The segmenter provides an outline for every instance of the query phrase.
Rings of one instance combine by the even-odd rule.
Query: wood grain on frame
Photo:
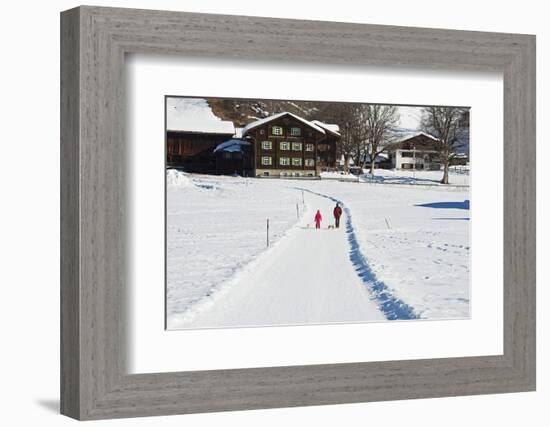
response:
[[[61,374],[61,413],[79,419],[96,419],[402,399],[535,390],[535,36],[492,33],[172,12],[90,7],[83,6],[61,14]],[[205,58],[286,61],[302,64],[336,64],[351,67],[365,65],[499,71],[504,77],[504,355],[493,356],[282,367],[128,375],[126,371],[126,288],[130,274],[127,254],[129,234],[126,220],[128,180],[126,159],[124,58],[127,53],[171,54]]]

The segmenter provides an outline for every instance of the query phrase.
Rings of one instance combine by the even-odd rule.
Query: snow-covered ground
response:
[[[279,185],[282,181],[266,181],[242,178],[189,175],[169,169],[167,177],[167,318],[169,327],[177,327],[181,322],[180,318],[188,316],[195,310],[198,302],[200,307],[206,303],[222,288],[227,286],[226,282],[266,249],[266,221],[270,222],[270,242],[274,243],[299,220],[295,206],[301,204],[301,192]]]
[[[422,170],[418,171],[389,169],[375,169],[373,176],[367,173],[359,176],[350,174],[345,174],[342,172],[325,172],[321,173],[322,179],[331,180],[369,182],[373,183],[396,184],[439,185],[443,175],[443,171],[436,171]],[[468,186],[470,181],[469,172],[468,167],[453,167],[449,174],[449,184],[460,186]]]
[[[365,174],[360,177],[360,181],[369,182],[389,183],[398,184],[407,184],[440,185],[440,182],[443,176],[443,171],[419,170],[421,171],[403,170],[395,170],[375,169],[375,175]],[[458,173],[453,170],[449,171],[449,184],[453,185],[468,186],[470,181],[469,179],[469,175],[465,169],[462,173]]]
[[[359,181],[359,176],[350,173],[338,172],[321,172],[320,176],[322,180],[323,179],[328,180],[351,181]]]
[[[378,185],[361,182],[270,180],[191,175],[169,170],[167,180],[167,321],[169,329],[370,321],[417,318],[426,319],[464,318],[469,316],[469,193],[467,188],[436,186],[404,186]],[[344,213],[340,230],[326,229],[332,222],[332,208],[336,200],[344,203]],[[322,231],[313,229],[313,215],[318,208],[324,216]],[[270,247],[266,249],[266,221],[270,219]]]
[[[323,192],[344,201],[352,218],[354,230],[361,250],[375,276],[391,289],[391,293],[414,308],[415,312],[423,319],[463,318],[469,316],[470,285],[470,231],[469,190],[460,188],[398,186],[326,182],[323,186]]]

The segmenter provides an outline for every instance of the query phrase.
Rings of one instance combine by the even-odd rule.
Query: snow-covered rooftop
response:
[[[250,146],[250,142],[238,139],[231,139],[229,140],[224,142],[220,144],[214,149],[214,153],[219,152],[217,151],[232,152],[241,152],[243,146]]]
[[[245,136],[250,130],[269,122],[273,120],[277,119],[286,115],[288,115],[296,119],[310,127],[324,134],[325,134],[325,130],[323,128],[312,122],[302,118],[292,113],[288,112],[280,112],[282,113],[275,114],[265,118],[257,120],[249,124],[242,129],[242,135]]]
[[[213,113],[210,107],[205,99],[193,98],[167,98],[167,130],[200,133],[212,133],[232,135],[235,134],[235,128],[233,122],[229,121],[223,121]]]
[[[234,137],[237,138],[242,138],[242,134],[243,128],[241,127],[235,127],[235,132]]]
[[[340,136],[339,131],[339,125],[335,124],[328,124],[318,120],[312,120],[312,122],[322,128]]]
[[[396,143],[399,143],[418,136],[424,136],[435,141],[440,141],[439,139],[425,132],[419,131],[411,131],[403,130],[405,131],[401,131],[399,137],[396,141]]]

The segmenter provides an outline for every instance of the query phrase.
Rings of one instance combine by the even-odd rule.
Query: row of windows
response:
[[[291,146],[293,151],[302,151],[302,143],[279,142],[279,146],[280,150],[287,151],[291,149]],[[271,150],[273,147],[273,141],[262,141],[262,150]],[[310,151],[310,152],[314,151],[314,144],[309,143],[305,145],[305,151]]]
[[[300,177],[305,176],[312,177],[316,175],[312,172],[308,172],[307,175],[301,172],[281,172],[278,176],[277,173],[273,175],[272,176],[291,177]],[[263,171],[263,176],[271,176],[269,170],[264,172]]]
[[[302,158],[298,158],[280,157],[279,160],[279,164],[282,166],[288,166],[292,164],[292,166],[302,166]],[[271,166],[273,163],[273,158],[270,156],[261,156],[261,164],[265,166]],[[311,167],[315,166],[315,159],[305,159],[305,167]]]
[[[404,158],[418,158],[423,159],[421,158],[427,159],[437,157],[437,153],[430,153],[407,151],[402,151],[401,153],[401,157]]]
[[[271,135],[278,136],[284,136],[284,128],[280,126],[271,126],[270,131]],[[292,136],[297,137],[301,136],[301,128],[297,127],[290,127],[288,131],[288,135]]]

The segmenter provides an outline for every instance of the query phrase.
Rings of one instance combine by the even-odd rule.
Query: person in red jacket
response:
[[[314,218],[315,220],[316,229],[320,229],[321,227],[322,216],[319,210],[318,209]]]
[[[340,220],[340,218],[342,214],[342,208],[340,207],[338,201],[333,211],[334,219],[335,217],[335,228],[339,228]]]

